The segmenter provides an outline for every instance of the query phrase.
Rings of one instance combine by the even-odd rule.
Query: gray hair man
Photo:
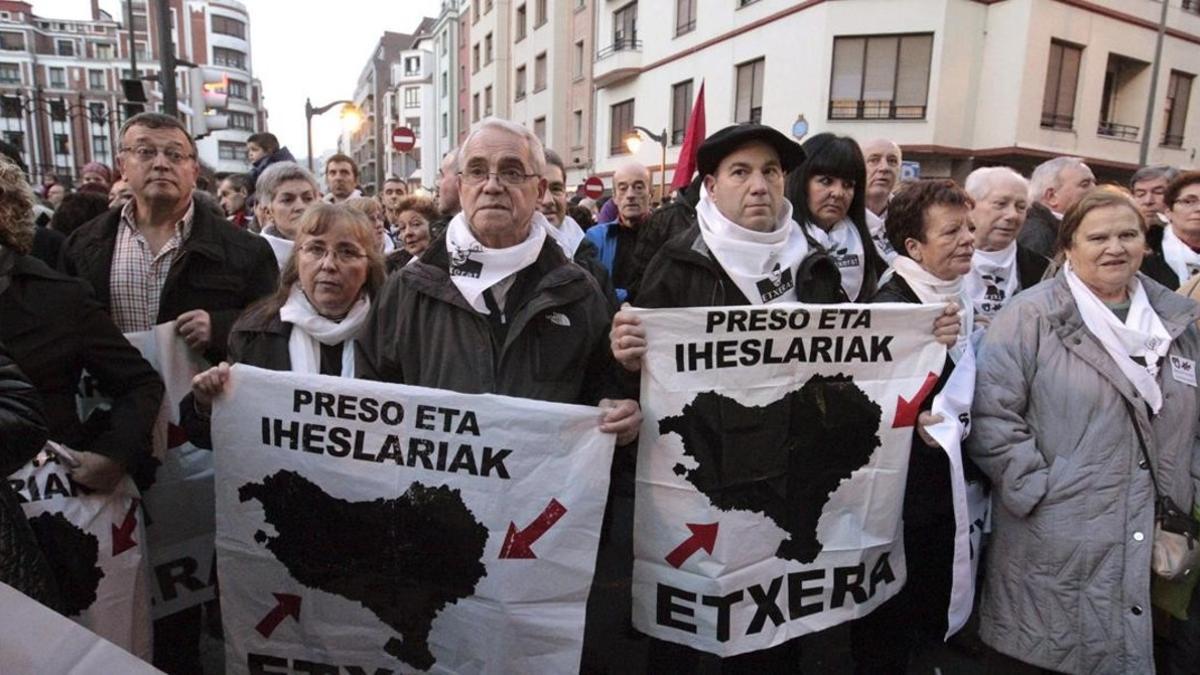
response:
[[[1036,167],[1030,179],[1029,208],[1025,226],[1021,230],[1018,241],[1029,250],[1048,258],[1054,255],[1059,228],[1064,214],[1082,198],[1084,194],[1095,186],[1095,178],[1092,171],[1080,157],[1056,157]]]
[[[605,409],[600,430],[615,433],[621,445],[636,438],[641,416],[636,401],[606,398],[618,389],[608,342],[609,305],[588,273],[567,259],[558,243],[548,236],[549,225],[537,206],[546,189],[544,148],[536,136],[520,124],[488,117],[468,135],[459,151],[457,184],[463,208],[448,224],[445,236],[415,261],[390,277],[373,307],[359,352],[359,371],[364,378],[472,393],[494,393],[556,402],[597,405]],[[491,344],[493,349],[465,348]]]
[[[652,185],[649,169],[638,162],[629,162],[618,167],[613,176],[613,200],[619,213],[616,220],[595,225],[587,231],[586,236],[599,252],[599,259],[609,273],[618,301],[624,303],[628,298],[628,289],[636,284],[634,252],[639,234],[638,227],[652,214],[650,205]]]
[[[867,170],[867,181],[865,193],[866,217],[867,225],[877,249],[886,262],[890,263],[897,255],[884,234],[888,204],[900,181],[902,160],[902,151],[898,144],[887,138],[878,138],[866,142],[861,147]]]
[[[1134,173],[1130,180],[1130,190],[1148,227],[1168,225],[1165,197],[1169,185],[1179,174],[1178,169],[1167,165],[1144,166]]]

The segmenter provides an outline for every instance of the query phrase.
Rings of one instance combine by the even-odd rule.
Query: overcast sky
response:
[[[407,33],[414,30],[423,16],[438,16],[441,0],[335,0],[331,2],[317,2],[313,0],[241,0],[249,12],[253,74],[262,81],[270,129],[298,158],[306,154],[304,102],[310,96],[314,106],[352,97],[357,79],[384,30]],[[34,14],[46,18],[85,19],[90,17],[90,0],[32,0]],[[335,148],[341,123],[335,108],[321,117],[313,118],[314,155]],[[100,5],[115,17],[120,15],[120,0],[101,0]]]

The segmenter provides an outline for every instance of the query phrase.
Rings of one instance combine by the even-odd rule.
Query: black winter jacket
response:
[[[613,361],[609,346],[610,309],[596,281],[579,266],[569,262],[556,242],[547,238],[536,262],[518,273],[506,299],[507,336],[501,345],[496,338],[488,316],[474,311],[453,283],[449,274],[449,258],[444,240],[435,240],[416,262],[391,275],[376,299],[357,351],[357,375],[362,378],[437,388],[465,393],[493,393],[555,402],[593,405],[616,392]]]
[[[1050,260],[1018,244],[1016,256],[1016,263],[1020,289],[1025,290],[1033,287],[1042,281],[1046,271],[1050,264]]]
[[[1140,270],[1152,279],[1172,290],[1178,289],[1184,280],[1180,280],[1175,272],[1167,263],[1163,255],[1163,248],[1164,228],[1160,227],[1150,228],[1146,236],[1147,247],[1149,250],[1144,257]]]
[[[680,233],[687,230],[695,221],[695,208],[699,198],[702,176],[697,176],[685,191],[681,192],[679,198],[668,205],[654,211],[640,227],[633,255],[634,273],[628,290],[632,302],[636,305],[636,297],[650,263],[665,244]]]
[[[1048,208],[1039,202],[1033,202],[1029,207],[1026,220],[1018,235],[1018,243],[1030,251],[1049,259],[1056,255],[1057,239],[1061,222]]]
[[[182,252],[171,266],[159,303],[157,323],[165,323],[188,311],[199,309],[209,312],[212,324],[211,343],[204,355],[212,364],[224,360],[230,330],[235,320],[247,306],[276,290],[278,278],[278,265],[270,246],[260,237],[235,227],[197,202],[195,206],[191,233],[182,246]],[[74,231],[64,246],[60,266],[68,275],[82,278],[90,284],[106,312],[111,306],[110,284],[111,270],[121,211],[114,208]]]

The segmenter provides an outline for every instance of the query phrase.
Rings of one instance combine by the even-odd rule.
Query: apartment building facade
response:
[[[721,0],[680,0],[668,2],[603,2],[595,4],[594,123],[595,173],[608,175],[622,162],[634,158],[659,172],[660,148],[655,142],[642,143],[635,155],[625,141],[636,125],[668,136],[666,177],[669,182],[696,93],[705,84],[707,126],[710,132],[735,122],[758,121],[788,131],[803,117],[811,134],[828,131],[861,139],[886,136],[902,144],[907,158],[920,162],[922,175],[962,178],[976,166],[1003,162],[1027,170],[1050,156],[1069,154],[1085,157],[1102,178],[1121,179],[1137,166],[1160,4],[1150,0]],[[1200,67],[1200,9],[1194,0],[1169,0],[1168,25],[1153,112],[1149,162],[1195,167],[1200,128],[1194,79]],[[639,21],[639,12],[660,11],[668,6],[668,20]]]
[[[83,165],[94,160],[113,166],[119,147],[118,128],[127,116],[121,79],[144,77],[149,110],[161,110],[161,91],[157,82],[159,42],[154,7],[141,0],[123,7],[132,24],[106,14],[93,2],[91,20],[58,20],[36,16],[28,2],[0,1],[0,137],[20,149],[36,184],[52,176],[63,183],[74,184]],[[260,83],[253,77],[249,36],[249,18],[243,5],[233,0],[174,1],[171,5],[173,32],[178,58],[217,68],[229,75],[229,127],[198,141],[200,160],[217,171],[244,171],[250,169],[244,153],[245,137],[267,125]],[[177,80],[181,117],[191,125],[193,112],[188,104],[190,89],[186,68],[179,68]],[[131,28],[137,69],[131,69],[129,46]]]

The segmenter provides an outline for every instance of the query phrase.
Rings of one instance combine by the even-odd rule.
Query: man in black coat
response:
[[[1030,179],[1030,204],[1025,223],[1018,236],[1019,245],[1047,259],[1054,257],[1059,228],[1064,214],[1081,199],[1086,192],[1095,186],[1095,178],[1090,168],[1079,157],[1056,157],[1036,167]]]
[[[64,245],[60,265],[64,272],[88,280],[100,301],[123,332],[147,330],[158,324],[174,320],[188,345],[214,363],[226,357],[229,329],[244,307],[275,290],[279,270],[269,245],[261,238],[232,226],[219,214],[193,200],[198,170],[195,144],[177,118],[146,112],[130,118],[122,127],[121,169],[135,196],[125,207],[110,211],[75,230]]]

